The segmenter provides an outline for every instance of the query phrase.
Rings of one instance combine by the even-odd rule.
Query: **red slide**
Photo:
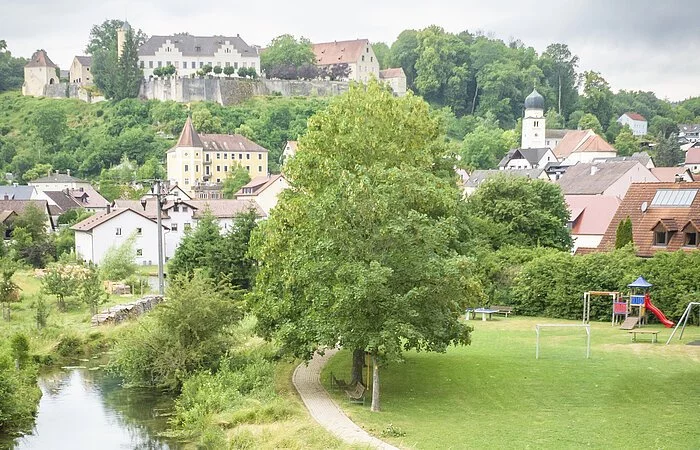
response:
[[[661,310],[656,307],[650,300],[650,298],[647,294],[645,297],[645,305],[644,303],[645,308],[653,313],[665,327],[670,328],[674,326],[674,322],[668,320]]]

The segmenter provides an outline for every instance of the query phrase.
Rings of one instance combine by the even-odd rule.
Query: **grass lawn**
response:
[[[381,413],[370,413],[368,405],[350,405],[343,394],[334,393],[336,400],[354,421],[376,436],[403,448],[644,448],[700,449],[700,347],[684,345],[700,338],[700,327],[688,326],[681,342],[674,338],[672,345],[663,345],[672,331],[654,324],[647,329],[659,329],[659,343],[642,342],[632,343],[628,333],[606,323],[592,323],[591,359],[585,359],[585,330],[576,328],[551,328],[542,331],[540,360],[535,359],[535,323],[579,323],[553,319],[512,317],[487,322],[471,321],[475,329],[471,346],[452,348],[445,354],[407,352],[403,363],[392,364],[381,370]],[[347,350],[335,356],[322,373],[323,386],[329,386],[330,371],[348,378],[351,356]],[[406,433],[403,437],[381,436],[389,424]],[[648,335],[639,340],[651,340]]]
[[[27,335],[30,341],[31,348],[30,353],[40,355],[46,355],[53,354],[58,341],[65,335],[75,335],[86,341],[89,347],[90,341],[97,343],[121,327],[91,327],[91,315],[90,308],[75,297],[66,297],[66,310],[62,312],[58,310],[55,297],[50,295],[44,295],[44,299],[49,309],[49,315],[47,319],[47,326],[41,330],[37,330],[35,318],[36,311],[35,306],[36,297],[41,288],[41,280],[35,277],[32,271],[19,271],[14,275],[13,280],[21,289],[21,302],[12,304],[11,318],[9,322],[0,319],[0,339],[6,340],[16,333],[21,332]],[[105,304],[99,306],[100,311],[114,305],[131,302],[139,297],[110,295]]]

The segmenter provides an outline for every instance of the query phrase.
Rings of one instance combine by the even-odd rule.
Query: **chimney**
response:
[[[674,179],[675,183],[682,183],[684,180],[682,175],[680,174],[675,174],[675,178]]]
[[[590,175],[594,175],[600,170],[597,166],[593,165],[592,165],[590,169]]]
[[[109,214],[111,211],[111,205],[108,203],[107,202],[106,209],[107,214]]]
[[[7,193],[5,193],[4,196],[4,200],[9,200],[9,197]]]

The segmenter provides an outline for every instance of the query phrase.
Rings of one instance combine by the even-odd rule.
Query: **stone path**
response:
[[[326,350],[324,357],[316,354],[308,364],[302,363],[295,370],[293,376],[293,383],[312,417],[327,430],[346,443],[356,445],[365,445],[369,448],[389,450],[398,450],[397,448],[382,441],[372,436],[350,420],[330,397],[320,382],[320,372],[328,360],[336,353],[338,349]]]

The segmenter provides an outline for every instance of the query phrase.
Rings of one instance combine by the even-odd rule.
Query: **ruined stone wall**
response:
[[[112,325],[120,323],[124,321],[133,319],[153,309],[155,306],[163,301],[163,297],[156,295],[146,296],[133,302],[117,305],[105,310],[100,313],[93,316],[91,321],[93,326],[104,325]]]

